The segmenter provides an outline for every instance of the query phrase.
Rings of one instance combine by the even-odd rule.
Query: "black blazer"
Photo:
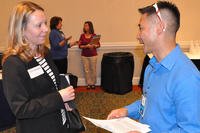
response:
[[[62,119],[60,109],[64,108],[64,104],[60,95],[57,91],[53,82],[49,76],[44,70],[44,74],[38,76],[32,79],[30,77],[27,71],[31,68],[38,66],[38,64],[35,59],[27,63],[23,61],[17,56],[9,56],[6,60],[3,66],[3,84],[4,92],[10,107],[12,111],[16,117],[16,127],[17,133],[62,133],[67,131],[62,124]],[[59,84],[59,74],[57,69],[52,60],[50,55],[48,53],[45,58],[54,73],[56,78],[57,84]]]

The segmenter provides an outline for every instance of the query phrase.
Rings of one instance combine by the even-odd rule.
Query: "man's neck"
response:
[[[153,54],[156,58],[158,62],[162,61],[176,46],[176,42],[175,41],[171,41],[165,42],[163,41],[162,45],[160,42],[159,47],[159,48],[154,50]]]

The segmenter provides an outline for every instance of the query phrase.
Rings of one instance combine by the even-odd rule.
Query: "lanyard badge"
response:
[[[139,112],[142,117],[144,116],[145,110],[146,99],[145,95],[142,95],[141,103],[140,107]]]

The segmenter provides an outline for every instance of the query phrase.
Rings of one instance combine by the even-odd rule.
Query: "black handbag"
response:
[[[69,107],[73,109],[71,110],[73,111],[66,111],[66,116],[67,120],[66,123],[66,127],[73,133],[78,133],[84,131],[85,131],[85,127],[83,123],[82,122],[81,118],[80,117],[79,110],[78,112],[77,108],[72,108],[72,103],[73,105],[74,103],[74,101],[69,101],[71,102],[68,102]]]
[[[76,75],[69,73],[65,74],[69,76],[70,85],[74,86],[73,87],[73,88],[77,88],[78,77]]]
[[[73,100],[71,101],[66,102],[72,110],[71,111],[67,111],[65,108],[66,115],[66,119],[67,119],[65,124],[65,128],[70,129],[68,130],[72,133],[78,133],[84,131],[85,131],[85,127],[82,121],[78,110],[74,101]],[[63,88],[61,89],[68,87],[69,85],[67,78],[69,79],[69,77],[66,77],[69,75],[60,74],[60,88]]]

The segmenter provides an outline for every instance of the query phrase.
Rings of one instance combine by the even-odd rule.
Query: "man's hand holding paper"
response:
[[[108,120],[111,119],[123,117],[126,117],[128,113],[127,109],[125,108],[119,108],[121,109],[112,110],[110,114],[109,114],[107,118]]]

